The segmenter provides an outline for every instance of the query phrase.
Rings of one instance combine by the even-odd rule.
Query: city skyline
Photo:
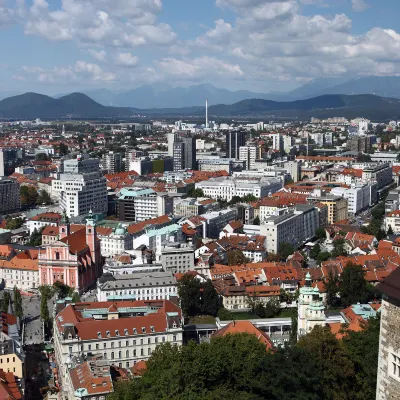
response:
[[[234,90],[245,89],[264,92],[290,90],[318,77],[350,77],[368,75],[388,76],[400,74],[399,58],[400,36],[396,29],[396,11],[399,7],[395,0],[387,0],[383,9],[377,0],[204,0],[200,2],[148,0],[117,1],[101,0],[18,0],[14,2],[3,0],[0,4],[0,23],[4,54],[1,71],[2,84],[0,90],[14,92],[35,91],[48,94],[91,88],[119,89],[153,83],[160,85],[167,83],[176,86],[209,83]]]

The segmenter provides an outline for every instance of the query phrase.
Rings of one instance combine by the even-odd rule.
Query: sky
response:
[[[0,91],[20,92],[33,91],[48,94],[103,88],[114,90],[125,90],[148,84],[182,86],[208,83],[233,90],[245,89],[259,92],[288,91],[319,77],[350,77],[370,75],[387,76],[400,75],[400,29],[398,24],[400,0],[0,0]]]

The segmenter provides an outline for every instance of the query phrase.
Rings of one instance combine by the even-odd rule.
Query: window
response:
[[[151,344],[151,338],[148,338],[148,344]]]
[[[129,358],[129,350],[126,350],[126,358]]]
[[[390,376],[398,381],[400,381],[400,355],[390,352],[389,355],[389,363],[388,368],[389,376]]]
[[[110,337],[110,331],[106,331],[106,336],[109,337]]]
[[[114,348],[114,342],[111,342],[111,348]]]
[[[104,349],[108,348],[107,347],[107,343],[104,343],[103,346]]]
[[[142,333],[146,333],[146,328],[144,327],[142,327]]]
[[[114,359],[114,352],[112,352],[111,355],[111,359]]]
[[[128,347],[129,346],[129,342],[128,339],[125,343],[127,344],[124,346]]]
[[[55,253],[56,259],[56,260],[60,260],[60,253],[58,252]]]
[[[116,337],[117,336],[119,336],[119,330],[115,330]]]
[[[155,332],[154,326],[152,326],[150,327],[151,331],[151,332]]]
[[[144,349],[142,347],[141,352],[141,356],[145,355],[144,354]]]

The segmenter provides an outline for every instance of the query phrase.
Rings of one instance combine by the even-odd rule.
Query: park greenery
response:
[[[29,208],[44,205],[48,205],[52,204],[52,200],[51,200],[50,196],[46,190],[42,190],[41,189],[39,193],[36,188],[32,186],[20,186],[20,196],[21,206],[24,208]]]
[[[364,304],[379,297],[379,294],[374,286],[369,283],[365,278],[362,266],[349,262],[344,269],[340,277],[331,273],[328,276],[324,283],[327,293],[327,301],[328,305],[336,307],[338,306],[345,307],[359,303]]]
[[[9,216],[9,217],[6,218],[6,229],[10,230],[14,230],[20,228],[24,223],[24,219],[20,217],[14,218],[13,218]]]
[[[180,298],[182,311],[185,317],[192,317],[200,314],[207,315],[216,316],[220,307],[220,299],[210,279],[203,283],[196,276],[189,274],[184,274],[178,283],[178,294]]]
[[[186,399],[201,400],[205,399],[276,400],[348,400],[371,400],[375,398],[377,362],[378,358],[379,320],[372,317],[360,332],[349,332],[342,340],[338,340],[331,332],[329,328],[317,326],[314,330],[296,343],[271,351],[266,351],[265,346],[259,342],[256,336],[243,333],[212,338],[210,343],[195,344],[192,340],[187,346],[179,347],[168,343],[158,346],[147,363],[147,368],[140,379],[116,383],[114,393],[110,395],[110,400],[143,400],[158,399],[181,400]]]

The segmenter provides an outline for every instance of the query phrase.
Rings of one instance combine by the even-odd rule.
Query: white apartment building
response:
[[[178,295],[176,279],[170,271],[162,272],[146,272],[130,274],[116,275],[104,275],[98,279],[97,286],[97,301],[104,301],[127,300],[167,300]]]
[[[100,240],[101,250],[102,256],[107,257],[112,257],[123,253],[128,250],[133,250],[133,245],[132,236],[128,233],[125,227],[120,224],[114,229],[110,228],[105,228],[99,227],[97,230],[97,235]]]
[[[142,221],[158,217],[162,215],[173,213],[173,199],[166,194],[160,194],[149,188],[136,188],[124,188],[118,193],[117,206],[117,219],[124,221]]]
[[[1,178],[0,176],[0,214],[12,211],[16,211],[20,209],[20,192],[19,194],[20,187],[18,183],[11,179]]]
[[[239,147],[239,160],[244,161],[246,170],[251,170],[255,169],[255,164],[257,149],[255,146],[243,146]]]
[[[89,353],[100,356],[110,365],[114,365],[125,368],[129,368],[135,365],[138,361],[147,360],[158,345],[166,342],[182,346],[182,335],[183,329],[181,309],[169,300],[104,302],[66,304],[64,300],[59,300],[56,305],[56,310],[61,309],[54,320],[54,349],[59,371],[59,376],[62,386],[73,357]]]
[[[314,237],[315,233],[319,226],[319,220],[318,209],[311,205],[297,205],[294,209],[280,216],[273,216],[266,219],[265,223],[260,225],[260,234],[267,237],[267,252],[278,253],[281,243],[290,243],[295,248],[299,248],[298,247]]]
[[[395,210],[390,212],[385,216],[384,223],[384,228],[386,232],[391,226],[393,233],[398,234],[400,233],[400,210]]]
[[[271,137],[273,141],[273,146],[271,147],[275,150],[279,150],[279,151],[283,150],[283,139],[281,135],[282,134],[276,133],[274,134],[270,134],[269,137]]]
[[[52,189],[59,194],[60,208],[65,211],[68,217],[80,216],[89,214],[90,210],[94,213],[106,213],[108,208],[106,180],[100,171],[99,160],[95,159],[89,159],[79,155],[74,159],[64,160],[61,167],[63,171],[60,175],[58,179],[52,181]]]
[[[353,184],[351,188],[347,188],[337,187],[331,190],[331,194],[343,197],[348,200],[348,214],[354,215],[371,206],[377,202],[378,198],[377,194],[378,188],[377,183],[372,183],[370,184]]]
[[[33,253],[32,255],[28,254],[29,258],[23,253],[16,254],[12,252],[7,259],[0,259],[0,281],[4,282],[4,287],[11,290],[16,286],[19,290],[26,290],[36,288],[39,286],[39,273],[37,256]]]
[[[298,182],[301,178],[301,170],[302,162],[299,160],[295,160],[293,161],[289,161],[284,163],[284,167],[290,175],[292,179],[294,182]]]
[[[61,214],[52,212],[44,212],[46,213],[39,214],[30,218],[26,221],[26,225],[29,231],[30,236],[35,230],[39,231],[42,228],[46,226],[50,226],[57,227],[59,222],[61,219]]]
[[[376,182],[378,185],[378,189],[382,188],[389,185],[393,180],[392,167],[389,163],[384,162],[382,163],[357,163],[352,165],[352,168],[357,169],[362,169],[362,178],[363,182],[369,183]]]
[[[159,249],[157,249],[156,257],[156,261],[161,263],[166,271],[174,273],[185,273],[189,271],[193,271],[195,262],[195,249],[187,243],[169,243],[164,245]]]
[[[257,198],[265,197],[279,191],[283,185],[281,179],[273,178],[254,178],[240,177],[236,178],[230,177],[217,177],[196,183],[195,187],[203,190],[205,196],[217,199],[220,198],[229,201],[231,200],[233,196],[237,196],[242,197],[249,194],[253,195]]]
[[[102,170],[107,172],[108,173],[116,173],[122,171],[122,154],[120,153],[115,153],[112,151],[107,152],[109,153],[103,154],[102,158],[101,163]]]

